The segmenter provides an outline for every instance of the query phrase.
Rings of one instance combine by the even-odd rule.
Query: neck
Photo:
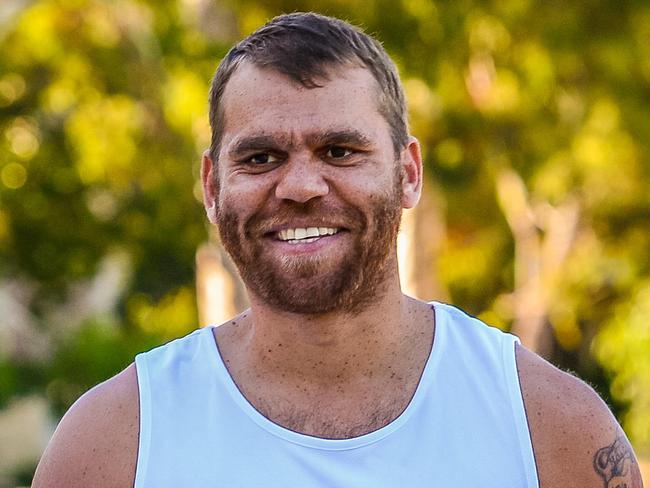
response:
[[[289,429],[309,435],[331,438],[354,437],[380,428],[396,418],[406,407],[416,389],[432,344],[434,328],[434,317],[430,305],[403,295],[397,282],[394,287],[386,289],[386,294],[358,314],[330,313],[316,316],[291,314],[270,309],[252,298],[251,308],[236,319],[216,329],[219,350],[232,378],[249,403],[270,420]]]
[[[333,312],[317,315],[300,315],[276,310],[267,306],[255,296],[251,296],[251,308],[226,327],[216,331],[222,353],[232,364],[237,364],[267,379],[292,378],[323,387],[357,379],[371,377],[375,371],[389,372],[396,360],[395,355],[403,351],[407,344],[422,326],[421,320],[415,320],[417,310],[423,308],[423,304],[402,294],[397,281],[385,288],[385,293],[362,311],[353,315],[342,312]]]

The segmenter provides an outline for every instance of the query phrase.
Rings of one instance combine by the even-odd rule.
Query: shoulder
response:
[[[139,431],[139,406],[137,378],[135,364],[131,365],[114,377],[90,390],[78,399],[62,419],[42,457],[34,478],[33,488],[82,487],[132,487],[134,483]]]
[[[516,351],[517,365],[538,471],[541,488],[560,486],[605,487],[626,486],[630,488],[642,488],[638,465],[630,444],[607,406],[591,387],[577,378],[560,370],[527,349],[518,345]]]

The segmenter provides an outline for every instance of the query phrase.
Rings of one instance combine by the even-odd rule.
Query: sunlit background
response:
[[[0,487],[28,486],[38,457],[59,417],[84,390],[123,369],[137,353],[211,321],[210,302],[223,312],[243,305],[203,216],[197,179],[201,151],[210,143],[206,101],[210,77],[230,45],[278,13],[309,9],[351,20],[379,38],[398,64],[409,100],[411,129],[424,145],[427,197],[405,220],[402,247],[406,288],[421,297],[451,301],[494,325],[518,333],[527,345],[590,382],[611,406],[643,460],[650,457],[650,4],[641,0],[468,0],[464,1],[388,0],[255,1],[251,0],[2,0],[0,7]]]

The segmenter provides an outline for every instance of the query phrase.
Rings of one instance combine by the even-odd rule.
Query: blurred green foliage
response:
[[[350,20],[381,39],[400,68],[410,104],[412,130],[423,143],[430,190],[439,192],[444,202],[445,238],[434,270],[453,302],[507,329],[512,324],[516,242],[497,198],[498,175],[505,169],[514,171],[524,184],[529,206],[536,212],[537,234],[545,236],[544,218],[571,201],[579,208],[578,224],[557,283],[550,289],[547,322],[555,333],[551,359],[592,382],[610,402],[639,450],[650,454],[650,242],[650,5],[640,0],[535,1],[531,0],[471,0],[452,2],[421,0],[222,1],[186,0],[44,0],[24,4],[0,24],[0,280],[19,282],[29,290],[25,299],[34,330],[48,337],[48,349],[40,355],[0,350],[0,405],[15,395],[44,390],[58,413],[62,412],[83,390],[126,366],[136,352],[195,328],[194,252],[207,235],[197,183],[200,152],[208,146],[207,93],[211,75],[230,44],[278,13],[311,9]],[[52,329],[51,310],[71,297],[72,290],[97,274],[105,257],[115,253],[128,255],[130,273],[113,310],[87,317],[73,328]]]

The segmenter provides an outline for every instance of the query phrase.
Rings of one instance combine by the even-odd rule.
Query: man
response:
[[[418,141],[407,134],[405,101],[395,67],[379,44],[347,23],[313,14],[292,14],[276,18],[233,48],[219,67],[211,90],[212,145],[203,157],[202,177],[207,215],[218,226],[223,244],[235,261],[248,290],[251,308],[221,327],[202,330],[137,357],[135,365],[85,394],[63,418],[37,470],[33,487],[248,487],[253,486],[348,487],[642,487],[638,467],[629,443],[606,406],[588,386],[521,347],[513,337],[489,327],[445,304],[427,304],[401,294],[395,248],[401,209],[415,206],[421,193],[422,163]]]

